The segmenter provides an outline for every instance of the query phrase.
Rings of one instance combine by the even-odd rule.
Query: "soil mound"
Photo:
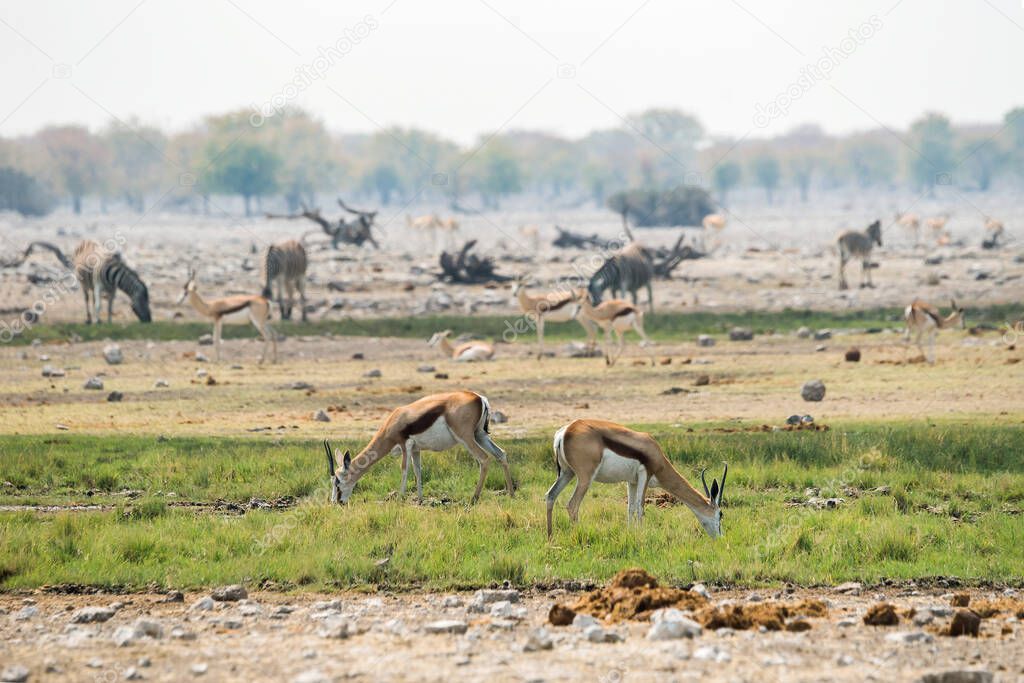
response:
[[[980,600],[976,602],[972,608],[981,618],[989,618],[998,614],[1003,613],[1011,614],[1019,619],[1024,619],[1024,601],[1004,597],[991,600]]]
[[[875,626],[886,626],[897,625],[899,622],[899,617],[894,606],[889,603],[877,603],[868,609],[863,618],[864,624]]]
[[[649,619],[651,612],[664,607],[673,607],[685,610],[696,610],[707,606],[707,599],[698,594],[685,590],[659,586],[657,579],[642,569],[634,568],[624,570],[617,574],[607,586],[590,592],[582,596],[568,608],[563,608],[574,612],[587,614],[611,622],[630,620],[644,621]]]
[[[763,627],[773,631],[787,630],[794,631],[803,631],[811,628],[810,624],[801,617],[827,617],[827,607],[822,600],[810,599],[793,603],[765,602],[761,603],[739,604],[705,608],[696,614],[696,620],[709,629],[714,630],[727,627],[738,630]],[[788,624],[787,619],[793,619]]]

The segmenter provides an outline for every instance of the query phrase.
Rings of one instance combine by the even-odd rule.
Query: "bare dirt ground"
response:
[[[241,602],[217,602],[207,611],[192,606],[203,594],[184,595],[184,602],[165,603],[163,594],[61,595],[42,593],[0,596],[0,668],[18,666],[28,669],[30,681],[205,680],[294,681],[601,681],[606,682],[704,680],[761,681],[992,681],[993,677],[923,678],[929,674],[969,670],[986,672],[1003,682],[1024,680],[1024,651],[1020,619],[1005,613],[983,619],[979,637],[951,637],[938,634],[951,622],[950,591],[904,587],[841,594],[832,589],[784,591],[715,591],[712,604],[760,604],[761,600],[821,598],[828,607],[827,616],[807,618],[809,631],[707,630],[695,638],[648,640],[649,622],[604,623],[603,630],[622,638],[621,642],[591,642],[599,638],[575,626],[554,627],[547,623],[551,605],[574,598],[563,590],[525,592],[518,602],[487,604],[482,613],[467,610],[475,598],[470,594],[367,594],[295,595],[259,591]],[[900,614],[917,613],[893,626],[867,626],[862,615],[879,601],[891,602]],[[115,607],[117,612],[104,623],[72,623],[80,607]],[[973,590],[970,601],[1006,596],[999,590]],[[432,623],[446,620],[454,633],[430,633]]]

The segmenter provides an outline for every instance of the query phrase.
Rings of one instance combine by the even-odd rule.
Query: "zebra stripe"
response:
[[[278,294],[276,298],[279,304],[282,319],[290,319],[293,303],[294,289],[298,288],[300,295],[302,319],[306,321],[305,300],[305,281],[308,262],[306,251],[301,242],[294,240],[290,240],[267,247],[263,263],[263,276],[264,286],[261,295],[268,299],[273,299],[273,283],[277,283]]]
[[[76,277],[83,289],[86,304],[87,322],[91,322],[90,295],[96,297],[92,304],[96,311],[97,322],[99,322],[99,303],[98,295],[101,290],[108,301],[108,323],[112,317],[113,299],[117,290],[124,292],[130,298],[132,310],[141,322],[151,322],[151,315],[147,287],[135,271],[126,264],[119,252],[107,252],[95,241],[85,240],[76,247],[73,255],[72,262]]]
[[[621,292],[630,291],[633,303],[637,304],[637,291],[643,287],[647,287],[649,304],[653,311],[653,298],[651,288],[651,282],[653,275],[653,266],[649,253],[637,243],[632,243],[626,247],[610,256],[594,274],[591,278],[588,287],[589,292],[594,305],[600,304],[602,293],[609,288],[616,297]]]

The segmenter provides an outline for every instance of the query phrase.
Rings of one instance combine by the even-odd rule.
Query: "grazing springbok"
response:
[[[916,299],[912,304],[906,307],[905,312],[906,331],[903,340],[909,344],[912,335],[916,335],[915,344],[924,356],[925,351],[921,343],[923,335],[928,334],[929,349],[926,356],[929,363],[934,365],[935,359],[935,340],[939,330],[957,327],[964,329],[965,325],[964,308],[959,308],[954,300],[951,300],[952,311],[948,317],[942,317],[938,308]]]
[[[552,536],[552,512],[557,498],[574,477],[579,479],[567,506],[569,517],[575,524],[578,520],[579,508],[592,482],[609,483],[626,482],[628,495],[627,520],[643,521],[644,499],[648,486],[666,489],[693,512],[708,535],[715,539],[722,535],[722,502],[728,466],[724,469],[721,484],[715,479],[709,490],[701,472],[705,494],[701,495],[671,464],[656,441],[648,434],[632,430],[612,422],[590,419],[576,419],[556,431],[553,442],[554,457],[558,476],[546,495],[547,528],[548,538]]]
[[[271,344],[273,352],[272,362],[277,363],[277,351],[276,336],[269,324],[270,304],[268,299],[260,295],[236,295],[207,300],[198,293],[195,279],[197,274],[190,268],[188,272],[188,278],[177,302],[179,306],[187,298],[194,309],[202,316],[213,321],[213,334],[215,350],[215,360],[219,362],[223,321],[225,315],[248,309],[249,317],[253,325],[260,333],[264,341],[263,348],[259,363],[263,363],[266,358],[267,346]]]
[[[895,217],[897,225],[913,235],[915,247],[920,243],[920,219],[918,215],[913,213],[902,213],[897,211]]]
[[[855,256],[860,258],[862,263],[861,278],[861,287],[872,287],[870,255],[874,245],[882,246],[881,225],[880,220],[876,220],[864,231],[849,230],[842,233],[838,236],[837,241],[839,252],[839,290],[845,290],[849,288],[845,277],[845,265]]]
[[[290,320],[294,301],[295,289],[299,292],[302,321],[307,321],[305,284],[308,261],[306,251],[302,243],[296,240],[289,240],[276,244],[270,245],[266,251],[263,265],[264,285],[261,296],[269,300],[273,299],[272,285],[277,282],[277,297],[282,320]]]
[[[441,245],[450,247],[455,235],[459,229],[459,223],[453,218],[442,219],[435,213],[414,218],[407,214],[406,219],[407,225],[413,229],[429,235],[434,247],[437,248],[439,235],[441,235]]]
[[[925,220],[925,226],[931,231],[932,239],[938,244],[944,244],[949,242],[949,233],[945,229],[950,216],[947,212],[940,215]]]
[[[473,340],[454,346],[448,338],[452,330],[444,330],[433,335],[427,343],[432,347],[437,347],[448,357],[458,362],[472,362],[489,360],[493,358],[495,351],[494,346],[488,342]]]
[[[566,321],[577,318],[589,337],[593,334],[588,322],[577,317],[579,307],[576,293],[570,290],[548,293],[544,295],[534,296],[527,293],[523,279],[519,278],[513,283],[512,294],[516,297],[520,310],[524,316],[536,326],[538,342],[537,353],[537,359],[543,358],[544,330],[545,320],[560,321]]]
[[[715,213],[706,215],[702,220],[703,231],[702,238],[705,251],[716,248],[720,241],[719,236],[726,226],[727,223],[725,215]],[[709,239],[708,235],[714,235]]]
[[[577,292],[577,301],[580,307],[579,315],[585,320],[591,323],[588,330],[588,346],[593,347],[595,342],[595,328],[601,328],[605,331],[604,357],[607,365],[612,366],[622,354],[624,347],[624,333],[632,328],[641,338],[640,346],[646,349],[650,356],[651,366],[655,365],[654,355],[647,347],[652,344],[645,332],[643,326],[644,312],[623,299],[610,299],[595,306],[591,303],[589,292],[582,289]],[[616,334],[618,344],[617,351],[613,358],[610,352],[612,331]]]
[[[490,458],[497,460],[504,470],[507,494],[513,496],[514,484],[505,452],[493,442],[489,434],[490,405],[486,397],[469,391],[458,391],[427,396],[407,405],[394,409],[366,446],[353,460],[348,450],[344,452],[340,469],[336,464],[334,453],[328,441],[324,442],[328,460],[332,488],[331,502],[344,504],[348,501],[357,482],[375,463],[396,450],[402,453],[402,474],[400,495],[404,495],[407,483],[408,463],[411,458],[415,474],[418,500],[422,501],[422,473],[420,455],[421,450],[445,451],[461,443],[479,463],[479,478],[472,500],[474,504],[479,498],[485,481]]]
[[[142,323],[151,323],[151,314],[147,287],[135,271],[125,263],[120,253],[116,251],[109,251],[93,240],[83,240],[75,249],[71,260],[76,278],[80,284],[84,294],[87,316],[86,324],[92,324],[90,297],[95,314],[96,323],[100,324],[101,293],[107,300],[108,318],[107,322],[111,323],[114,296],[119,288],[130,298],[132,310]]]
[[[631,295],[633,305],[637,304],[637,291],[643,287],[647,289],[649,310],[653,313],[653,295],[652,290],[653,264],[650,252],[638,243],[632,242],[609,257],[590,279],[588,286],[592,301],[600,303],[602,293],[609,288],[615,298],[628,291]]]

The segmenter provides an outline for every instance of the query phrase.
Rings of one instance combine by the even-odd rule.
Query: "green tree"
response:
[[[752,163],[753,167],[753,174],[761,188],[765,189],[766,199],[769,205],[773,203],[773,193],[778,186],[781,175],[780,165],[778,161],[775,157],[768,154],[763,154],[754,159]]]
[[[317,190],[331,188],[335,183],[335,164],[332,154],[330,138],[322,123],[300,109],[286,109],[267,120],[261,132],[281,161],[277,174],[277,184],[283,194],[290,211],[296,211],[301,205],[314,206]]]
[[[277,190],[277,174],[281,161],[277,154],[262,144],[239,140],[218,155],[216,150],[211,150],[209,155],[213,160],[209,168],[210,186],[217,192],[240,195],[244,200],[246,216],[252,216],[251,200],[270,194]]]
[[[520,191],[522,187],[522,176],[519,164],[511,152],[499,144],[490,142],[471,160],[472,168],[473,186],[480,195],[485,206],[494,210],[498,209],[502,198]]]
[[[107,151],[95,136],[82,126],[55,126],[45,128],[35,134],[35,140],[45,150],[47,167],[52,170],[53,184],[70,197],[75,214],[81,214],[83,197],[87,194],[99,190],[104,179],[101,170],[106,167]]]
[[[808,199],[809,190],[814,173],[819,161],[815,155],[803,153],[795,155],[790,161],[790,170],[800,192],[801,202],[806,203]]]
[[[164,171],[166,139],[160,130],[140,125],[134,121],[127,125],[113,121],[103,133],[101,141],[108,151],[110,164],[106,186],[107,191],[122,198],[129,207],[140,213],[145,211],[145,196],[159,187]]]
[[[1017,107],[1008,112],[1004,117],[1004,125],[1008,134],[1008,152],[1005,160],[1009,168],[1019,177],[1024,177],[1024,107]]]
[[[863,139],[854,139],[848,143],[845,155],[852,176],[859,187],[864,188],[880,185],[887,185],[892,183],[896,168],[896,157],[889,146],[877,140]]]
[[[943,115],[935,113],[929,113],[913,123],[910,130],[911,144],[914,149],[909,152],[911,176],[917,185],[927,189],[930,196],[934,196],[934,189],[937,184],[947,184],[951,182],[953,169],[955,164],[953,156],[953,132],[948,118]]]
[[[626,128],[639,136],[638,147],[643,150],[644,157],[640,161],[641,182],[649,186],[674,187],[689,169],[695,168],[696,145],[704,135],[703,127],[697,119],[681,111],[670,109],[651,109],[627,117]]]
[[[733,161],[723,161],[716,166],[713,173],[713,183],[719,199],[720,204],[723,206],[727,205],[727,200],[728,194],[733,188],[737,186],[741,178],[742,174],[741,166],[737,163]]]
[[[386,163],[382,163],[368,170],[363,179],[364,191],[371,191],[377,194],[381,203],[386,206],[390,204],[392,195],[401,190],[401,183],[399,175],[393,165]]]
[[[967,172],[974,182],[978,190],[984,192],[989,190],[994,178],[1001,169],[1006,159],[1007,155],[990,136],[984,134],[969,136],[962,141],[959,152],[960,162],[959,166]]]

